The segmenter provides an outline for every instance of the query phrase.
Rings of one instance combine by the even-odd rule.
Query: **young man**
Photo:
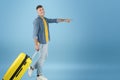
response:
[[[53,23],[64,22],[68,22],[69,24],[70,20],[71,19],[49,19],[45,17],[44,18],[45,13],[44,9],[42,5],[38,5],[36,8],[38,15],[39,16],[35,19],[33,24],[34,26],[33,36],[35,45],[35,49],[36,51],[40,51],[40,56],[39,58],[33,66],[30,66],[29,70],[28,68],[28,74],[30,77],[34,69],[38,70],[37,71],[37,80],[47,80],[47,78],[42,75],[42,73],[41,69],[44,62],[47,56],[48,52],[48,44],[50,39],[49,30],[49,23]]]

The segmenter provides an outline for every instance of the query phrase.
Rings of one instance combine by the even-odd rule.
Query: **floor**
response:
[[[71,65],[54,65],[54,64],[48,67],[46,65],[43,70],[44,71],[44,75],[49,79],[47,80],[120,80],[120,66],[112,65],[113,66],[107,65],[73,65],[75,66]],[[26,72],[22,79],[23,80],[36,80],[36,75],[35,75],[36,73],[34,72],[32,77],[30,79],[27,74]]]
[[[94,64],[54,64],[50,63],[52,64],[45,64],[43,69],[44,75],[45,76],[49,79],[47,80],[120,80],[120,65],[112,65],[108,64],[110,65]],[[36,71],[34,71],[32,76],[33,77],[29,78],[27,73],[27,71],[24,75],[21,80],[36,80]],[[3,67],[4,66],[6,65],[3,65],[3,66],[0,66],[0,78],[1,80],[3,76],[7,69],[8,68],[5,68],[9,66]]]

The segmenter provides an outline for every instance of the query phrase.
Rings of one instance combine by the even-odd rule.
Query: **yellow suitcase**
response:
[[[30,65],[32,61],[30,57],[24,53],[20,53],[19,55],[13,63],[5,74],[2,80],[20,80],[21,79],[23,75],[26,71]]]

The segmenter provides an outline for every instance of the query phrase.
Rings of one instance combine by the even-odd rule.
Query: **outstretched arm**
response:
[[[61,18],[53,19],[46,18],[47,22],[49,23],[53,23],[66,22],[68,23],[72,20],[68,19],[65,19]]]
[[[59,19],[61,18],[57,19],[57,22],[66,22],[68,23],[72,20],[68,19]]]

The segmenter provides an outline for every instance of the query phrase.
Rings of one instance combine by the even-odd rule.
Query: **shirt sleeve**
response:
[[[57,19],[53,19],[45,18],[46,19],[48,23],[58,23]]]
[[[33,37],[34,39],[38,39],[38,33],[40,26],[39,22],[36,18],[33,23],[33,28],[34,26],[33,31]]]

